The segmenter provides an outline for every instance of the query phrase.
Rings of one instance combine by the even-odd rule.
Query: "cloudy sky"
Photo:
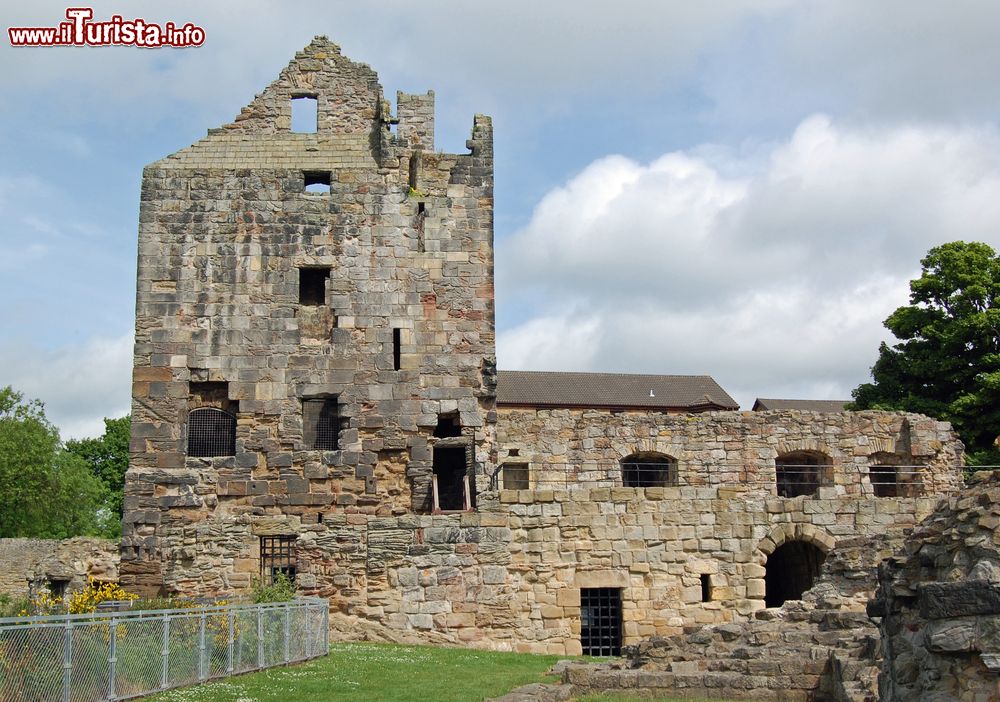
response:
[[[981,240],[1000,247],[1000,3],[966,0],[948,2],[766,0],[470,3],[466,2],[143,2],[94,4],[96,20],[116,15],[203,26],[207,43],[194,49],[82,48],[11,48],[4,32],[0,50],[0,381],[41,399],[65,438],[99,434],[103,418],[128,412],[139,180],[143,165],[179,149],[233,118],[315,34],[327,34],[351,57],[377,69],[387,93],[437,91],[438,147],[461,153],[476,111],[493,115],[495,123],[498,350],[500,368],[711,374],[746,408],[759,397],[845,398],[869,373],[888,313],[906,301],[907,285],[928,247],[954,239]],[[56,25],[67,5],[40,1],[0,9],[3,27]]]

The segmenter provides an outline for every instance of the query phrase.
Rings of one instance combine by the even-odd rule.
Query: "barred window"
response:
[[[303,400],[303,439],[306,447],[310,449],[323,450],[337,450],[339,446],[340,418],[338,398],[330,398],[308,399]]]
[[[508,490],[522,490],[529,489],[529,465],[526,463],[505,463],[502,467],[503,489]]]
[[[264,581],[273,583],[279,574],[284,574],[290,581],[294,582],[296,574],[295,543],[296,536],[267,536],[260,538],[261,576]]]
[[[657,487],[678,486],[678,480],[677,461],[673,457],[656,453],[647,452],[633,454],[621,460],[623,487]]]
[[[233,414],[214,407],[203,407],[190,410],[188,422],[188,455],[192,457],[206,457],[229,456],[235,456],[236,418]]]

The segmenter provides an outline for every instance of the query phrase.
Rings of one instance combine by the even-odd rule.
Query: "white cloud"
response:
[[[47,418],[59,428],[62,439],[98,436],[104,432],[103,417],[114,418],[130,413],[130,404],[133,337],[129,334],[114,338],[91,338],[82,344],[66,345],[54,350],[35,347],[22,343],[10,343],[0,346],[0,366],[3,370],[0,386],[10,385],[30,399],[40,399],[44,404]]]
[[[804,121],[787,141],[774,145],[769,158],[747,162],[718,147],[666,154],[646,166],[617,156],[601,159],[542,199],[525,229],[498,243],[498,306],[530,311],[525,321],[501,331],[497,343],[502,368],[625,370],[662,373],[710,373],[747,406],[755,396],[848,396],[850,389],[864,380],[884,332],[880,322],[897,306],[906,303],[906,283],[919,269],[919,259],[934,245],[961,238],[1000,244],[1000,134],[993,128],[898,127],[857,129],[815,115]]]

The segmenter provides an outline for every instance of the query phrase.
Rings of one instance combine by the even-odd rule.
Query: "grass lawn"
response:
[[[645,697],[615,694],[594,694],[575,698],[575,702],[727,702],[724,700],[719,700],[699,698],[674,698],[652,697]]]
[[[332,644],[328,657],[289,667],[277,668],[192,687],[178,689],[147,698],[151,702],[323,702],[352,701],[407,702],[424,700],[436,702],[478,702],[488,697],[498,696],[520,685],[545,681],[544,672],[561,657],[417,646],[408,646],[368,643]]]

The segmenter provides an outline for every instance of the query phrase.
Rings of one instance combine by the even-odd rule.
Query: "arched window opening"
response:
[[[678,482],[677,460],[672,457],[663,454],[653,453],[635,453],[621,460],[622,479],[624,487],[657,487],[676,486]]]
[[[777,493],[779,497],[794,497],[814,494],[819,487],[832,484],[831,465],[829,457],[822,453],[811,451],[797,451],[780,455],[775,461],[776,473]]]
[[[812,587],[826,556],[817,546],[804,541],[789,541],[778,547],[767,559],[765,567],[765,603],[768,608],[779,607],[788,600],[799,600],[805,592]]]
[[[202,407],[191,410],[189,414],[188,431],[188,457],[206,457],[235,456],[236,416],[224,410],[212,407]]]

